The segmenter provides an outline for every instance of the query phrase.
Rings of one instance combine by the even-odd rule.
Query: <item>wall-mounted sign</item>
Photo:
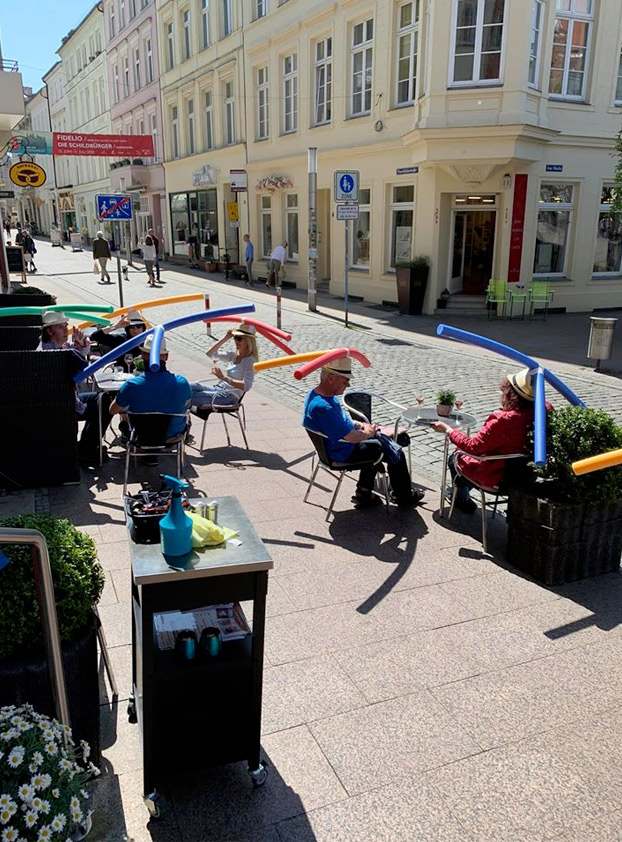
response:
[[[237,202],[227,202],[227,208],[228,218],[230,222],[237,222],[239,219],[239,214]]]
[[[546,172],[563,172],[563,165],[559,164],[546,164],[545,167]]]
[[[196,187],[208,184],[216,184],[215,168],[208,164],[206,164],[192,172],[192,184]]]
[[[44,169],[35,163],[25,162],[20,162],[12,166],[9,171],[9,176],[12,182],[21,187],[38,187],[44,184],[46,180],[46,174]]]
[[[337,220],[355,220],[360,218],[360,206],[357,204],[338,204],[336,210],[336,216]]]
[[[240,169],[230,169],[230,189],[234,192],[247,192],[247,175],[246,170]]]
[[[85,156],[131,157],[154,157],[153,137],[149,135],[136,135],[68,134],[53,132],[53,155]]]
[[[524,225],[528,177],[527,174],[515,174],[514,191],[509,253],[508,272],[507,278],[509,282],[518,282],[520,278],[520,273],[524,232]]]
[[[402,167],[396,169],[396,175],[411,174],[416,174],[420,171],[418,166],[411,166],[409,167]]]
[[[15,198],[15,194],[14,191],[8,190],[0,190],[0,199],[11,199]]]

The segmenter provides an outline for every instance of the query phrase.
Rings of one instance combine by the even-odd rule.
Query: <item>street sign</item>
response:
[[[335,202],[358,202],[359,196],[359,171],[341,171],[339,170],[334,172],[334,198]]]
[[[545,167],[546,172],[563,172],[563,165],[559,164],[547,164]]]
[[[228,220],[231,222],[237,222],[239,219],[239,214],[237,202],[227,202],[227,206]]]
[[[10,190],[0,190],[0,199],[11,199],[15,198],[15,194],[14,191]]]
[[[336,210],[336,216],[337,220],[355,220],[359,219],[360,213],[360,206],[357,204],[338,204]]]
[[[418,166],[410,166],[408,167],[401,167],[396,169],[396,175],[411,174],[416,174],[420,171]]]
[[[21,187],[38,187],[44,184],[46,180],[46,174],[44,169],[37,164],[29,162],[20,162],[12,166],[9,171],[9,176],[12,182]]]
[[[230,189],[234,192],[247,192],[247,174],[245,170],[241,169],[230,169]]]
[[[130,196],[116,195],[100,195],[96,195],[97,213],[98,220],[132,220],[132,204]]]

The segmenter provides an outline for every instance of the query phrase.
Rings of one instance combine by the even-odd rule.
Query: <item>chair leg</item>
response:
[[[482,533],[482,544],[484,552],[487,553],[487,522],[486,505],[486,501],[485,492],[482,490],[480,490],[481,498],[481,511]]]
[[[342,471],[339,475],[339,478],[337,482],[336,487],[331,499],[325,520],[328,521],[332,512],[334,504],[336,500],[345,472]]]
[[[308,499],[309,494],[313,486],[318,472],[320,467],[319,460],[313,469],[312,464],[312,474],[305,494],[303,500],[304,503],[306,503]]]
[[[452,486],[452,492],[449,512],[448,515],[448,520],[451,520],[457,495],[458,487],[455,481]],[[445,494],[445,490],[443,488],[442,492],[443,496]]]
[[[242,422],[242,420],[239,413],[235,413],[239,423],[240,429],[245,445],[246,449],[249,449],[249,447],[245,431],[245,427]]]
[[[111,688],[113,696],[118,697],[119,693],[112,666],[102,623],[96,605],[93,609],[97,619],[98,628],[97,629],[97,635],[101,653],[103,658],[106,671]]]
[[[123,497],[125,497],[127,490],[129,472],[130,452],[130,447],[129,442],[126,450],[125,473],[124,478]]]
[[[230,447],[231,446],[231,442],[229,433],[228,428],[225,417],[225,413],[220,413],[226,433],[228,446]]]
[[[201,439],[200,450],[202,452],[204,448],[204,442],[208,418],[205,418],[204,421]]]
[[[499,499],[499,494],[496,494],[495,497],[492,513],[492,518],[494,519],[496,515]]]
[[[382,474],[383,480],[383,487],[385,499],[385,504],[387,512],[390,508],[389,487],[389,482],[388,475],[386,472]]]

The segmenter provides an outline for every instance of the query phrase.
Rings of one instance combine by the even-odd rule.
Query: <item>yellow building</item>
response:
[[[603,0],[472,0],[319,2],[263,0],[169,0],[158,3],[159,45],[166,144],[166,177],[169,220],[168,249],[181,256],[188,252],[188,239],[196,237],[202,258],[213,255],[217,247],[235,250],[247,229],[254,243],[256,262],[282,240],[288,241],[287,278],[304,288],[308,275],[308,147],[318,149],[318,279],[339,295],[344,289],[345,223],[336,219],[332,176],[337,169],[360,172],[359,219],[350,223],[349,260],[350,292],[376,302],[396,300],[395,263],[424,253],[432,260],[425,310],[432,313],[442,291],[481,296],[490,277],[529,284],[533,278],[551,280],[556,306],[578,311],[620,304],[622,284],[622,236],[619,221],[607,215],[615,160],[611,157],[622,107],[622,4]],[[244,169],[248,176],[248,194],[239,194],[239,227],[227,217],[232,169]]]

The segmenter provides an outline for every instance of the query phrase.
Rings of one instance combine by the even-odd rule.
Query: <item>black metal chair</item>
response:
[[[377,476],[382,483],[386,507],[389,508],[389,502],[388,479],[382,459],[382,452],[379,447],[378,458],[355,464],[332,461],[327,451],[326,444],[327,436],[308,427],[304,427],[315,448],[312,464],[312,474],[303,500],[306,504],[311,490],[314,485],[317,474],[321,467],[326,473],[338,474],[338,480],[327,511],[326,522],[330,518],[339,490],[345,474],[352,471],[357,471],[366,466],[378,466]]]
[[[237,420],[239,425],[246,449],[250,449],[246,435],[246,425],[245,410],[242,404],[245,392],[236,403],[228,405],[211,404],[196,407],[191,410],[191,414],[199,418],[204,421],[201,438],[201,442],[199,450],[203,452],[207,421],[211,414],[221,415],[226,434],[228,446],[232,446],[226,419],[227,415],[231,416]]]
[[[406,407],[375,393],[359,391],[346,391],[343,396],[343,401],[350,414],[353,419],[363,421],[367,423],[373,423],[373,409],[374,401],[378,401],[382,404],[387,404],[399,410],[399,412],[394,423],[393,439],[397,440],[400,421],[402,417],[401,413],[406,410]],[[411,450],[409,441],[408,446],[408,459],[409,471],[411,471]],[[410,423],[406,422],[407,427],[410,427]]]
[[[173,417],[184,417],[187,421],[188,413],[179,413],[171,414],[152,412],[150,413],[128,413],[128,421],[130,429],[130,434],[126,444],[126,453],[123,495],[127,492],[130,458],[157,458],[175,456],[176,460],[176,475],[179,479],[185,462],[184,442],[187,431],[187,424],[183,431],[171,437],[166,436],[170,422]]]
[[[516,472],[511,476],[506,467],[502,481],[498,486],[486,486],[477,484],[463,474],[456,458],[454,462],[456,477],[453,478],[450,507],[448,515],[448,521],[452,518],[458,487],[455,480],[457,476],[466,478],[480,494],[481,508],[482,542],[483,550],[487,553],[487,517],[486,512],[487,506],[492,506],[492,518],[496,515],[498,505],[500,498],[507,498],[509,485],[516,476]],[[505,461],[521,459],[525,464],[530,459],[526,453],[518,453],[484,456],[476,456],[465,451],[456,450],[456,454],[463,454],[481,462],[492,461]],[[491,504],[486,501],[486,494],[494,495],[494,502]]]

